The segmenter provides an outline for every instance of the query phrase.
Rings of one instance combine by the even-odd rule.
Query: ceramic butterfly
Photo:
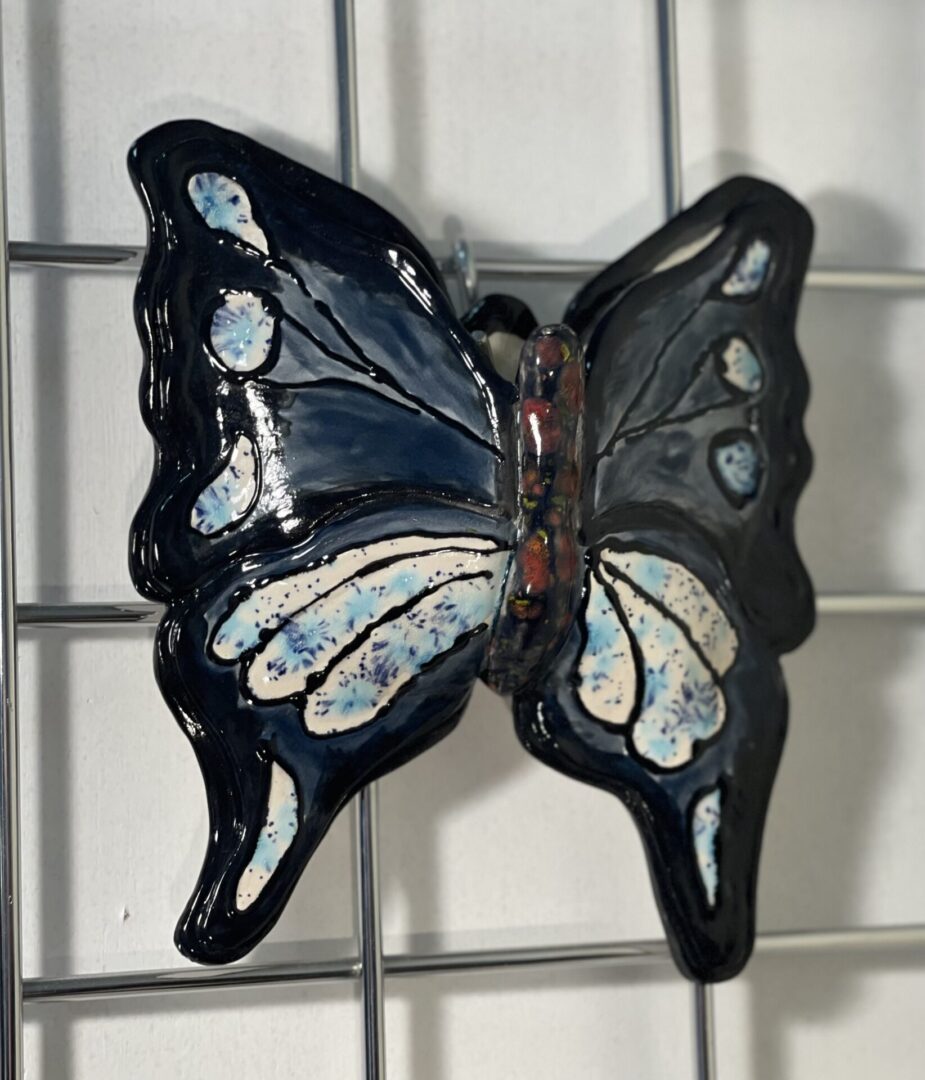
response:
[[[725,182],[579,291],[560,326],[539,327],[526,306],[511,297],[490,296],[459,320],[433,258],[405,227],[371,200],[242,136],[200,121],[167,123],[143,136],[130,152],[130,169],[149,218],[149,244],[136,295],[137,322],[147,358],[140,400],[157,449],[153,478],[132,526],[131,563],[138,590],[167,606],[155,643],[158,683],[197,753],[208,791],[211,830],[201,877],[176,932],[180,951],[201,962],[240,958],[267,934],[333,819],[359,788],[432,746],[455,727],[477,678],[511,696],[516,730],[525,747],[547,764],[622,798],[638,823],[673,954],[688,977],[715,981],[739,972],[752,946],[757,865],[764,817],[785,733],[787,703],[778,657],[807,636],[814,619],[812,588],[793,541],[793,512],[811,465],[801,421],[809,392],[793,329],[813,232],[807,212],[777,187],[744,177]],[[514,349],[521,353],[517,384],[500,376],[490,360]]]

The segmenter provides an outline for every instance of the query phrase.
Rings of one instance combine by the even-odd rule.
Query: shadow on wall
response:
[[[762,865],[759,922],[765,928],[852,926],[864,920],[859,901],[870,843],[868,830],[896,744],[897,723],[891,718],[890,687],[910,651],[910,626],[902,620],[822,617],[812,639],[785,664],[791,696],[790,730],[770,814]],[[912,479],[902,464],[895,440],[902,404],[882,362],[894,300],[874,294],[810,292],[804,302],[798,335],[814,387],[807,428],[817,466],[798,523],[803,550],[819,591],[903,588],[893,577],[886,545],[891,509],[908,498]],[[862,993],[855,964],[838,957],[815,963],[794,956],[790,964],[755,965],[750,974],[753,1080],[783,1080],[791,1074],[787,1058],[788,1029],[794,1024],[824,1023],[853,1008]],[[888,265],[903,266],[902,234],[873,207],[859,200],[828,194],[810,201],[810,210],[819,221],[849,220],[892,250]]]
[[[891,720],[890,686],[909,653],[909,627],[901,621],[822,617],[812,639],[785,664],[791,700],[790,731],[771,807],[761,868],[760,929],[820,928],[858,925],[864,917],[859,904],[869,843],[867,831],[895,745],[896,722]],[[817,463],[797,520],[801,548],[819,591],[903,588],[893,577],[887,543],[891,510],[909,497],[913,479],[903,465],[896,437],[903,405],[883,363],[896,298],[872,293],[809,290],[804,299],[797,333],[813,387],[807,429]],[[798,957],[755,962],[743,976],[750,992],[750,1080],[785,1080],[794,1074],[788,1043],[793,1026],[824,1025],[853,1010],[862,996],[862,973],[903,965],[903,958],[886,954],[871,958],[861,973],[856,959]],[[902,228],[870,202],[837,192],[824,192],[807,200],[816,224],[816,261],[850,266],[865,257],[878,266],[901,267],[907,260]],[[744,16],[739,5],[718,5],[713,22],[717,55],[724,57],[715,92],[720,146],[750,144]],[[696,175],[768,174],[774,164],[724,151],[691,171]],[[852,253],[842,252],[841,236],[852,236]]]
[[[35,714],[28,719],[39,726],[37,741],[42,748],[38,784],[38,833],[42,849],[40,891],[38,969],[46,973],[61,969],[71,955],[74,896],[73,834],[70,828],[72,736],[68,718],[71,661],[69,636],[54,634],[40,639],[35,678],[37,689]],[[39,288],[35,288],[34,329],[35,366],[34,475],[42,480],[36,487],[35,563],[44,591],[54,592],[57,600],[68,577],[68,530],[71,495],[67,485],[69,389],[72,376],[67,358],[68,275],[44,274]],[[34,216],[30,230],[34,237],[62,235],[64,228],[64,187],[60,112],[62,104],[59,0],[35,0],[28,6],[27,39],[30,78],[28,100]],[[67,1017],[48,1018],[41,1021],[40,1055],[42,1074],[68,1080],[72,1075],[73,1028]]]

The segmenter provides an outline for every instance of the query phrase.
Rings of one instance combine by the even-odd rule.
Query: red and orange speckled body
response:
[[[517,428],[518,480],[517,546],[508,575],[484,678],[497,690],[510,693],[524,685],[559,644],[572,619],[580,595],[579,502],[581,479],[581,419],[584,396],[584,367],[580,343],[566,326],[548,326],[536,330],[524,345],[519,368],[520,403]]]

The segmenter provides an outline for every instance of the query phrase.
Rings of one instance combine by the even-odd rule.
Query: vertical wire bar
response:
[[[681,168],[677,41],[675,0],[657,0],[659,84],[660,92],[661,136],[663,163],[665,213],[669,219],[681,210],[683,203]]]
[[[6,144],[2,60],[2,30],[0,26],[0,1079],[20,1080],[23,1072],[22,1047],[22,991],[19,846],[20,840],[18,738],[16,679],[17,664],[12,439],[10,389],[11,384],[8,231],[6,185]]]
[[[365,1080],[385,1080],[385,1062],[383,957],[381,927],[378,832],[378,792],[375,784],[370,784],[359,794],[357,824],[358,927],[362,974]],[[358,188],[359,134],[354,0],[334,0],[339,133],[339,156],[341,179],[349,187]]]
[[[365,1080],[384,1080],[386,1074],[384,1020],[384,967],[381,932],[378,829],[378,788],[374,782],[362,790],[359,796],[357,827],[358,831],[358,873],[359,927],[362,980],[364,1037]]]
[[[353,0],[334,0],[338,110],[340,176],[343,183],[352,188],[358,188],[359,134],[355,27],[355,12]]]
[[[681,160],[679,89],[676,13],[675,0],[657,0],[658,56],[661,128],[664,186],[665,215],[668,220],[679,213],[683,205]],[[694,1038],[695,1072],[697,1080],[716,1080],[715,1027],[712,985],[696,983],[692,986]]]
[[[696,1074],[697,1080],[715,1080],[717,1073],[716,1062],[713,985],[709,984],[695,983],[693,996]]]

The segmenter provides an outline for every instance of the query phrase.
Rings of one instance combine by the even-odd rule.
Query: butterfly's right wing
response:
[[[583,525],[587,552],[583,602],[570,636],[542,686],[518,697],[517,732],[530,750],[555,767],[617,794],[632,811],[642,835],[659,904],[677,963],[692,978],[715,981],[738,973],[752,949],[758,860],[764,819],[786,727],[786,693],[777,657],[803,640],[813,624],[813,593],[792,534],[795,504],[809,473],[810,453],[801,427],[808,385],[794,336],[797,303],[811,243],[812,224],[801,206],[773,185],[741,178],[722,185],[584,288],[569,313],[588,348],[588,369]]]

